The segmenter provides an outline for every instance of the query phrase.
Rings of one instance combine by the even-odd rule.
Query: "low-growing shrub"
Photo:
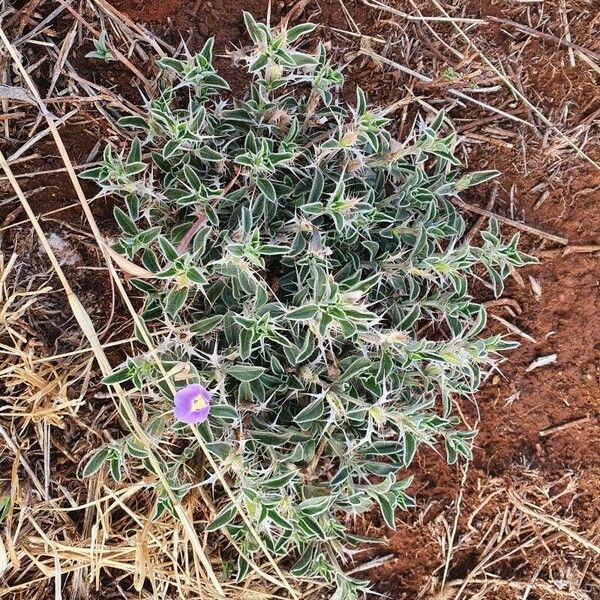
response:
[[[497,295],[511,269],[530,260],[517,249],[518,235],[504,243],[493,220],[477,246],[464,241],[465,222],[448,197],[496,175],[492,172],[460,174],[454,152],[458,137],[440,111],[429,124],[419,123],[410,139],[396,141],[386,127],[389,121],[368,107],[364,93],[357,88],[355,106],[348,106],[337,97],[344,78],[328,61],[322,44],[312,53],[298,50],[297,41],[314,28],[307,24],[276,31],[244,15],[254,46],[245,59],[254,78],[246,101],[222,99],[228,84],[211,67],[212,40],[197,55],[159,60],[163,74],[159,95],[145,107],[145,116],[124,116],[119,124],[138,133],[125,154],[106,147],[101,165],[83,174],[125,202],[114,213],[123,234],[113,247],[145,301],[141,317],[150,329],[155,321],[169,333],[154,337],[158,351],[133,357],[115,371],[106,383],[126,382],[143,392],[142,420],[147,434],[161,450],[161,463],[175,492],[182,498],[191,485],[205,484],[221,511],[207,530],[226,529],[241,550],[234,572],[242,580],[250,566],[246,559],[262,552],[253,529],[272,555],[289,557],[291,574],[299,578],[322,577],[336,586],[336,598],[353,598],[366,585],[343,574],[346,555],[361,538],[346,526],[351,517],[376,508],[391,529],[395,510],[411,507],[406,472],[420,444],[443,445],[449,462],[470,457],[474,434],[452,412],[456,399],[473,395],[498,353],[515,345],[498,336],[481,337],[486,324],[486,310],[469,295],[469,280],[487,278]],[[138,441],[131,435],[97,451],[83,471],[93,473],[107,461],[115,479],[153,469]],[[196,428],[237,502],[222,492],[220,479],[199,468],[199,441],[191,428]],[[155,518],[173,505],[157,482]],[[174,422],[172,392],[166,373],[180,390],[178,416],[189,423]],[[240,505],[249,519],[240,518]]]

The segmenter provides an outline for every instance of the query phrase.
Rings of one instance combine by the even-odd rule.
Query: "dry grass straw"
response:
[[[473,39],[459,24],[456,19],[452,19],[446,10],[438,0],[430,0],[442,16],[449,19],[452,26],[461,38],[466,42],[468,47],[495,73],[514,96],[524,104],[526,108],[536,115],[539,119],[542,122],[581,158],[600,171],[600,165],[584,151],[582,147],[574,142],[562,130],[549,120],[543,112],[527,98],[523,92],[516,87],[504,73],[504,72],[497,67],[476,44]]]
[[[545,598],[554,599],[591,600],[595,597],[588,586],[582,585],[587,574],[591,576],[600,563],[598,546],[592,541],[597,523],[580,522],[574,505],[581,491],[579,481],[569,473],[556,481],[549,482],[536,472],[525,470],[507,485],[507,478],[493,479],[480,483],[479,493],[472,487],[462,509],[460,533],[453,544],[448,544],[446,533],[450,527],[443,512],[430,526],[430,535],[437,535],[443,560],[437,572],[433,573],[417,598],[425,600],[471,600],[497,597],[521,599],[532,593]],[[445,580],[449,565],[455,566],[468,564],[464,577]],[[588,530],[583,534],[577,530],[583,527]]]
[[[63,287],[73,314],[90,345],[95,358],[103,374],[108,375],[112,369],[97,335],[93,324],[87,312],[72,289],[33,211],[12,172],[2,153],[0,151],[0,165],[4,170],[36,232],[40,242],[51,262],[54,270]],[[171,496],[177,513],[196,556],[204,568],[203,574],[206,579],[206,584],[211,583],[217,596],[224,597],[224,592],[205,553],[190,516],[176,499],[156,458],[153,445],[146,435],[139,421],[129,398],[121,387],[115,386],[115,394],[113,400],[118,411],[125,416],[126,422],[132,426],[132,431],[143,444],[163,486]],[[53,135],[58,137],[58,132],[50,116],[45,115]],[[26,71],[21,71],[25,79],[31,84],[30,88],[37,96],[37,91],[28,77]],[[0,31],[0,37],[10,51],[11,47],[5,36],[4,32]],[[47,489],[44,494],[47,498]],[[42,446],[47,448],[47,443]]]
[[[509,79],[503,71],[482,51],[468,32],[468,27],[485,24],[489,21],[485,19],[466,19],[462,17],[452,17],[438,0],[430,0],[440,16],[425,17],[418,10],[419,16],[409,15],[398,10],[385,3],[378,0],[361,0],[366,5],[380,11],[388,12],[407,21],[422,21],[433,31],[429,23],[434,22],[442,22],[447,23],[453,27],[457,34],[466,44],[470,54],[478,57],[484,66],[491,70],[517,100],[522,103],[527,111],[535,116],[568,147],[575,151],[578,156],[596,168],[600,170],[600,165],[583,149],[582,145],[576,143],[547,117],[539,108],[528,99],[524,92]],[[535,129],[535,125],[497,107],[492,104],[481,101],[472,96],[472,91],[468,94],[449,87],[448,93],[460,99],[485,109],[510,120]],[[360,52],[370,57],[377,63],[385,64],[402,72],[425,84],[430,84],[434,82],[432,78],[386,57],[368,47],[362,47]]]

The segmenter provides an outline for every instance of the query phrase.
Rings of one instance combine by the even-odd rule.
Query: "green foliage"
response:
[[[410,140],[395,141],[387,128],[388,120],[368,108],[364,93],[358,88],[356,106],[345,106],[336,95],[344,77],[328,63],[322,44],[310,55],[295,49],[295,42],[313,28],[303,25],[275,33],[246,14],[246,25],[256,47],[246,58],[254,79],[248,99],[231,103],[218,95],[228,86],[211,67],[212,40],[195,56],[159,61],[165,75],[159,96],[147,105],[147,117],[123,117],[120,125],[137,133],[127,154],[117,154],[107,145],[101,165],[83,174],[125,201],[114,213],[123,234],[113,248],[155,275],[130,282],[144,296],[143,321],[168,323],[172,332],[157,341],[161,365],[149,354],[131,358],[108,378],[107,383],[127,382],[143,392],[146,434],[162,449],[162,465],[179,497],[200,479],[215,490],[220,511],[208,531],[226,528],[247,556],[261,554],[257,541],[213,476],[208,478],[197,470],[198,444],[189,427],[171,422],[171,394],[162,373],[178,373],[178,385],[201,381],[214,397],[209,419],[197,430],[271,554],[290,557],[292,574],[300,578],[322,577],[336,586],[338,600],[354,598],[366,585],[343,574],[344,555],[359,539],[344,527],[349,517],[376,508],[393,529],[395,510],[412,507],[405,472],[420,445],[444,445],[449,463],[470,456],[473,435],[452,412],[455,398],[473,395],[498,353],[515,346],[499,336],[481,337],[487,320],[484,308],[469,296],[469,279],[487,276],[498,295],[510,270],[531,260],[517,249],[518,235],[504,243],[493,220],[475,247],[464,242],[465,224],[447,197],[496,175],[491,172],[458,174],[457,137],[440,112],[429,125],[419,124]],[[153,471],[141,445],[130,436],[96,453],[84,469],[90,475],[107,462],[116,481],[124,468]],[[156,516],[173,507],[158,484]],[[248,562],[240,555],[236,573],[240,581],[248,571]]]
[[[86,58],[92,58],[105,61],[106,62],[113,60],[114,58],[112,54],[108,49],[106,43],[106,31],[102,30],[100,34],[98,40],[94,40],[94,44],[95,50],[91,51],[86,54]]]
[[[4,521],[10,512],[11,506],[11,496],[0,496],[0,523]]]

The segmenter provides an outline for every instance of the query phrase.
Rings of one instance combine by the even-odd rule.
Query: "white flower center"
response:
[[[193,405],[193,410],[196,411],[201,409],[207,406],[207,402],[203,396],[199,394],[195,399]]]

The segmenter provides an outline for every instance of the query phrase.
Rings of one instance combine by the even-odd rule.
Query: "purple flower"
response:
[[[175,392],[174,405],[174,414],[177,420],[189,424],[195,424],[200,423],[206,420],[210,409],[211,393],[200,384],[191,384]]]

